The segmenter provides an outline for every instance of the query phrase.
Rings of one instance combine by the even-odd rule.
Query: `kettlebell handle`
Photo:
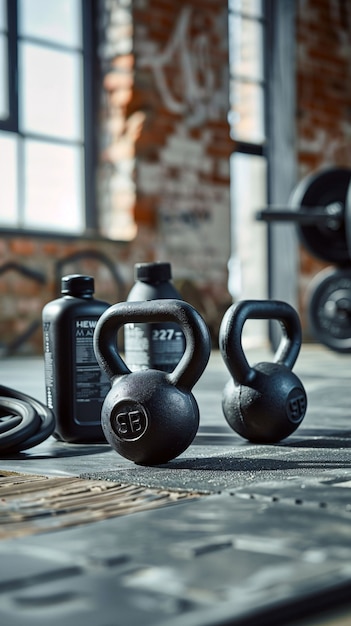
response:
[[[210,340],[209,331],[203,319],[193,306],[186,302],[174,299],[161,299],[149,301],[139,301],[120,302],[108,308],[99,319],[94,332],[94,349],[97,360],[100,366],[106,373],[110,379],[132,373],[119,353],[117,342],[117,333],[122,326],[129,323],[175,322],[182,328],[185,336],[185,351],[176,367],[172,372],[165,374],[166,378],[171,384],[191,390],[202,374],[207,364],[210,354]]]
[[[298,356],[301,345],[301,326],[298,314],[293,307],[286,302],[277,300],[244,300],[229,307],[222,320],[219,336],[220,347],[225,363],[231,375],[236,382],[242,385],[251,385],[256,375],[255,369],[249,365],[242,347],[242,333],[245,322],[249,319],[273,319],[279,321],[282,327],[283,335],[277,350],[273,358],[274,362],[292,369]]]

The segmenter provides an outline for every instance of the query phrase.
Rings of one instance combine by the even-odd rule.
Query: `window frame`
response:
[[[83,208],[84,226],[82,232],[57,232],[57,230],[43,229],[30,229],[18,226],[0,226],[1,232],[5,234],[10,234],[36,236],[50,238],[70,238],[75,239],[89,237],[98,232],[98,221],[96,209],[96,188],[93,174],[95,170],[95,144],[93,131],[96,106],[93,86],[95,38],[94,24],[95,6],[94,0],[80,0],[82,15],[82,65],[83,69],[82,92],[83,137],[81,142],[75,142],[83,148],[83,175],[84,203]],[[19,101],[18,78],[18,51],[20,39],[18,32],[18,0],[6,0],[8,27],[8,82],[9,104],[9,118],[0,121],[0,130],[15,134],[20,138],[39,138],[36,134],[21,132],[19,128]],[[51,145],[70,144],[69,142],[43,135],[39,137],[45,141],[46,136]],[[21,177],[23,181],[20,163],[18,163],[18,186],[21,190]],[[66,47],[58,45],[49,46],[53,49],[62,49]],[[19,207],[19,217],[21,212],[21,207]]]
[[[8,26],[7,30],[8,44],[7,69],[9,104],[9,117],[5,120],[0,119],[0,130],[18,133],[18,109],[17,86],[17,70],[18,66],[17,43],[17,35],[18,31],[17,26],[17,0],[6,0],[6,5]]]

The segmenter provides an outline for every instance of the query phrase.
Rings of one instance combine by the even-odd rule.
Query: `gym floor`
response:
[[[213,352],[208,366],[193,391],[200,408],[200,428],[195,440],[185,453],[167,464],[154,467],[139,466],[119,456],[107,444],[75,445],[57,442],[53,438],[26,452],[0,459],[0,622],[7,626],[73,625],[96,626],[195,626],[288,624],[341,626],[351,623],[351,498],[350,355],[340,355],[321,346],[303,345],[294,372],[301,378],[308,396],[307,415],[295,434],[276,445],[256,445],[244,441],[228,427],[221,410],[221,392],[229,376],[218,352]],[[0,360],[0,382],[44,401],[44,379],[42,358],[12,358]],[[273,357],[264,349],[247,351],[250,364]]]

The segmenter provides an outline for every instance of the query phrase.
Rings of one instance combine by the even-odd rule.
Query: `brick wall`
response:
[[[44,305],[60,295],[60,280],[63,274],[78,273],[92,275],[95,279],[95,296],[111,304],[124,298],[126,290],[126,281],[129,277],[128,264],[124,265],[124,247],[118,248],[115,243],[96,240],[82,240],[52,239],[19,236],[2,238],[0,242],[0,291],[1,297],[0,320],[0,356],[10,353],[17,353],[26,355],[42,354],[41,312]]]
[[[133,0],[98,0],[98,68],[95,91],[100,95],[96,130],[99,146],[99,161],[97,170],[98,208],[102,235],[116,240],[96,238],[78,240],[22,237],[7,237],[0,240],[0,353],[27,334],[19,349],[25,353],[41,353],[41,330],[36,326],[45,303],[58,295],[57,278],[60,271],[90,273],[96,277],[96,296],[113,303],[124,295],[132,285],[134,262],[168,259],[172,264],[175,281],[185,297],[203,313],[215,339],[219,323],[230,301],[227,289],[227,264],[230,244],[229,181],[229,156],[233,148],[227,123],[228,97],[227,3],[223,0]],[[334,0],[299,0],[297,8],[297,73],[296,150],[300,178],[325,165],[351,166],[351,60],[351,3]],[[323,265],[301,248],[300,285],[302,307],[309,280]],[[84,251],[89,253],[62,266],[62,259]],[[29,276],[18,270],[18,266],[29,268]]]
[[[102,76],[100,164],[98,174],[104,220],[102,226],[106,236],[131,238],[130,261],[166,260],[171,262],[175,280],[183,295],[201,310],[215,336],[222,316],[230,301],[227,286],[227,264],[230,252],[229,156],[233,149],[227,118],[229,106],[227,22],[227,0],[181,0],[175,3],[168,0],[135,0],[132,4],[119,0],[100,0],[99,57]]]
[[[300,179],[315,170],[328,166],[351,167],[351,3],[337,0],[298,0],[297,37],[297,158]],[[301,307],[305,310],[307,289],[312,277],[325,265],[307,253],[305,249],[300,250],[300,277]]]
[[[229,172],[228,157],[232,148],[227,124],[228,96],[226,2],[215,0],[180,2],[175,3],[168,0],[136,0],[132,3],[125,0],[98,0],[97,7],[98,61],[95,92],[99,94],[96,134],[99,148],[97,175],[97,203],[100,231],[104,238],[64,239],[25,236],[5,237],[0,242],[0,290],[2,301],[0,316],[0,355],[13,351],[27,354],[42,353],[41,310],[46,303],[59,295],[59,277],[67,273],[86,273],[95,276],[96,296],[111,303],[124,298],[133,282],[133,267],[136,262],[167,260],[171,262],[175,281],[182,294],[202,312],[215,336],[224,311],[230,302],[227,287],[227,261],[229,254]]]

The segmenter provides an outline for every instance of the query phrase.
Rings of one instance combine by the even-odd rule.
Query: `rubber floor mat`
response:
[[[288,626],[300,624],[301,617],[310,617],[309,626],[321,626],[320,616],[330,610],[334,614],[328,625],[351,624],[351,552],[350,521],[348,517],[340,517],[335,510],[302,507],[295,504],[268,502],[224,493],[185,501],[172,507],[168,506],[46,533],[0,541],[0,624],[6,626],[167,626]],[[342,611],[344,621],[336,621],[335,614]]]
[[[71,477],[50,477],[12,473],[2,471],[0,475],[0,539],[5,539],[45,532],[138,512],[171,505],[184,500],[200,497],[201,493],[146,488],[128,484],[122,484],[105,480],[94,480]]]

